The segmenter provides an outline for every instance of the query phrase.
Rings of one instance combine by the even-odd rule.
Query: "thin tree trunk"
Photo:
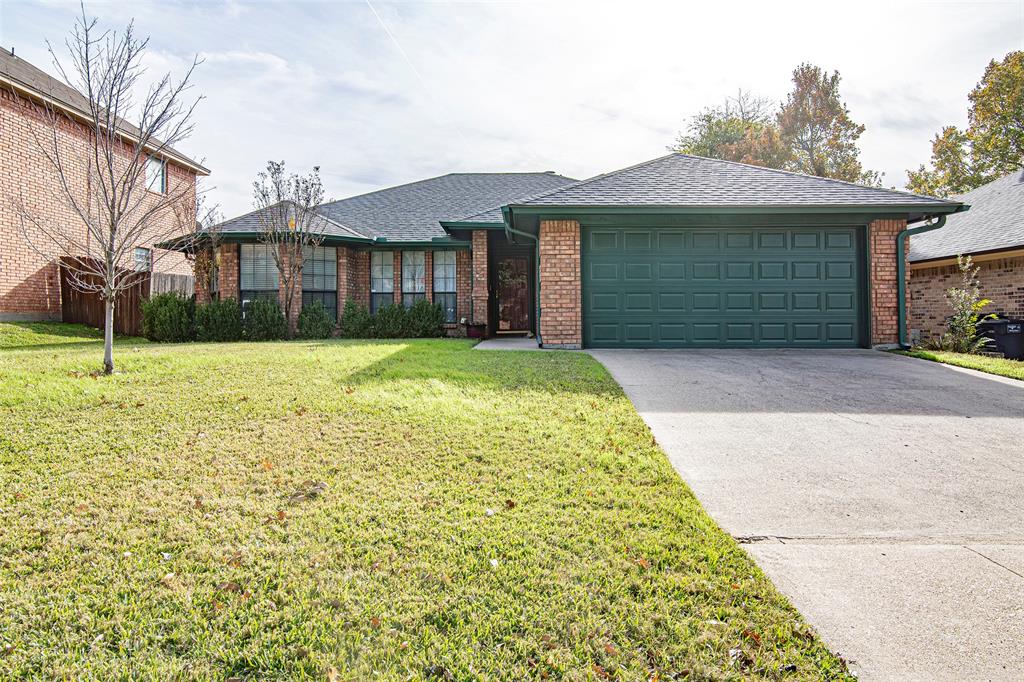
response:
[[[105,310],[104,341],[104,373],[110,375],[114,370],[112,346],[114,333],[114,308],[115,302],[113,297],[109,297],[104,300]]]

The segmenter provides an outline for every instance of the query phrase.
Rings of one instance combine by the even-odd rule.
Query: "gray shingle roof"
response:
[[[516,204],[527,206],[590,206],[741,207],[793,206],[798,207],[857,205],[878,206],[910,205],[924,208],[955,205],[955,202],[893,190],[874,188],[846,182],[732,162],[677,153],[671,154],[532,197]]]
[[[368,237],[384,237],[390,240],[426,240],[447,235],[438,222],[461,219],[506,204],[515,200],[576,182],[576,180],[553,173],[454,173],[381,190],[327,204],[323,207],[332,219]]]
[[[0,76],[38,95],[47,97],[80,115],[91,119],[91,111],[88,99],[80,92],[61,80],[54,78],[42,70],[0,47]],[[190,158],[171,148],[167,147],[162,150],[163,154],[201,170],[205,175],[210,171]],[[119,122],[119,130],[128,136],[137,138],[141,132],[136,126],[121,118]]]
[[[946,225],[941,229],[912,236],[909,258],[912,262],[1024,246],[1024,171],[1017,171],[955,198],[971,206],[968,212],[949,216]]]
[[[439,221],[457,220],[471,214],[490,209],[497,210],[497,222],[502,222],[500,206],[516,199],[576,182],[570,178],[547,172],[543,173],[456,173],[389,188],[325,204],[321,208],[329,220],[324,232],[329,236],[375,238],[382,237],[390,241],[428,241],[434,238],[448,236]],[[223,233],[257,233],[262,230],[257,210],[221,223],[218,227]]]

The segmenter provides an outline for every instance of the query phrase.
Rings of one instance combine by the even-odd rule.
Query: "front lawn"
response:
[[[1020,380],[1024,380],[1024,362],[1010,359],[952,352],[915,349],[910,351],[904,351],[900,353],[908,356],[972,369],[996,375]]]
[[[118,374],[93,376],[101,358],[99,342],[0,351],[0,649],[0,678],[135,679],[608,679],[657,680],[753,677],[848,679],[841,660],[829,653],[735,542],[713,523],[672,468],[627,399],[601,366],[585,354],[477,352],[465,341],[117,345]]]

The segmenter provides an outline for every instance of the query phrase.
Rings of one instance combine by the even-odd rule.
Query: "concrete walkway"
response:
[[[482,341],[473,348],[479,350],[504,350],[527,351],[534,351],[543,350],[538,346],[536,338],[530,338],[523,336],[506,336],[508,337],[497,336]]]
[[[592,351],[622,385],[675,466],[714,518],[737,538],[826,641],[863,679],[960,680],[1024,679],[1024,383],[875,351],[693,351]]]

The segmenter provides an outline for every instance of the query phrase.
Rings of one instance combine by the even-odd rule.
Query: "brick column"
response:
[[[221,244],[219,248],[220,261],[218,265],[218,285],[220,300],[232,298],[240,302],[239,281],[239,244]]]
[[[370,288],[370,252],[363,250],[350,250],[348,263],[349,275],[347,296],[364,308],[369,308]]]
[[[458,320],[470,320],[472,282],[472,265],[471,252],[467,250],[458,250],[456,254],[456,315]]]
[[[424,255],[424,266],[425,270],[424,274],[425,284],[425,296],[427,301],[433,302],[433,251],[429,250],[425,250]]]
[[[898,291],[897,280],[896,235],[907,227],[904,219],[880,219],[872,222],[868,229],[868,243],[870,251],[871,323],[871,345],[885,345],[898,343]],[[909,286],[906,287],[907,320],[910,306]],[[905,263],[905,271],[908,286],[910,273],[909,263]],[[909,242],[905,246],[905,258],[909,253]]]
[[[350,269],[349,265],[350,251],[348,247],[340,246],[336,248],[336,273],[337,279],[336,283],[337,315],[336,319],[340,322],[345,305],[349,297],[349,289]]]
[[[473,230],[472,235],[471,255],[472,259],[471,300],[472,322],[476,324],[487,324],[489,320],[488,253],[488,234],[486,230]]]
[[[581,231],[579,222],[572,220],[541,220],[539,238],[539,261],[541,310],[540,331],[544,347],[569,348],[582,348],[581,249]]]
[[[210,267],[214,266],[212,262],[203,262],[207,259],[216,259],[216,254],[211,250],[204,250],[201,254],[197,254],[193,263],[193,269],[195,300],[197,305],[203,305],[208,304],[211,300],[211,295],[209,289],[209,281]],[[202,263],[206,272],[201,273],[197,268]]]

